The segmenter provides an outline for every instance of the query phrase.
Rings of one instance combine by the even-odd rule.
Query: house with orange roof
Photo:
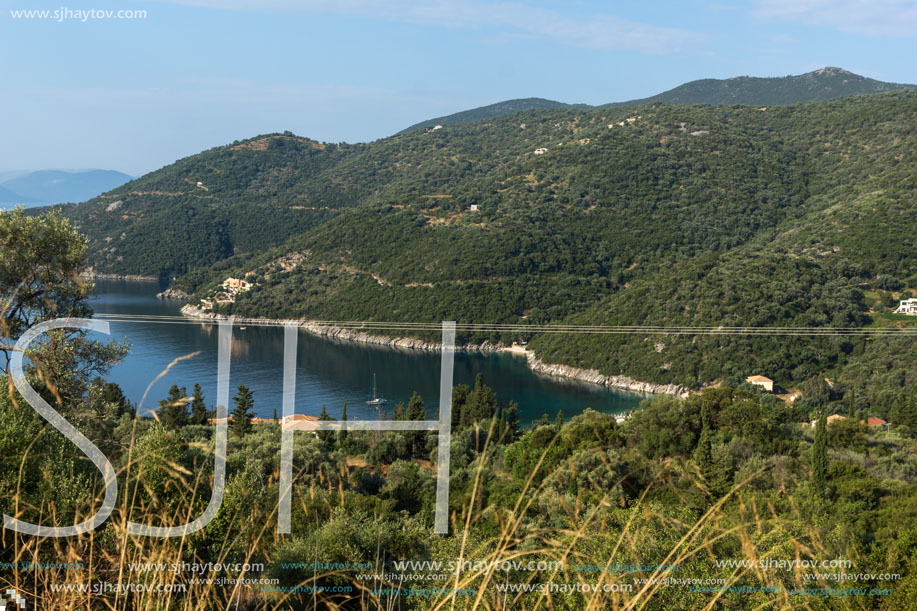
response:
[[[883,427],[881,428],[887,429],[891,424],[883,419],[876,417],[867,417],[866,421],[860,420],[860,424],[866,424],[870,428]]]
[[[318,417],[301,414],[294,414],[282,419],[282,430],[318,431],[315,424],[320,420]]]

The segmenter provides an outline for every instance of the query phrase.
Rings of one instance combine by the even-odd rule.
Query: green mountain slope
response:
[[[705,79],[689,82],[668,91],[646,98],[611,104],[608,106],[632,106],[659,102],[668,104],[751,105],[782,105],[820,101],[848,96],[879,93],[916,87],[911,85],[884,82],[864,77],[836,67],[825,67],[802,75],[767,78],[745,76],[726,79]]]
[[[347,320],[456,321],[523,324],[562,322],[641,325],[853,326],[906,323],[889,317],[888,309],[917,285],[917,263],[913,256],[917,92],[906,91],[771,108],[652,105],[638,108],[530,111],[489,121],[407,134],[359,146],[323,145],[289,135],[264,136],[190,157],[89,203],[65,209],[89,235],[98,271],[183,275],[178,285],[207,298],[227,276],[246,276],[254,287],[218,310],[239,315]],[[789,384],[826,372],[858,371],[862,384],[872,375],[863,358],[887,358],[864,338],[589,336],[520,334],[463,336],[460,341],[528,339],[540,358],[653,381],[693,384],[763,373]]]
[[[809,114],[802,123],[785,125],[781,138],[804,159],[808,194],[803,213],[779,223],[775,231],[766,230],[725,257],[701,255],[690,262],[648,274],[566,321],[584,324],[844,327],[908,325],[908,319],[889,314],[899,299],[917,292],[917,262],[913,257],[917,224],[914,205],[917,168],[912,139],[916,95],[911,92],[871,98],[840,100],[798,108],[825,114],[821,117]],[[680,382],[726,380],[736,383],[750,372],[764,373],[786,383],[797,382],[832,371],[850,384],[867,385],[881,379],[885,392],[912,382],[917,371],[910,358],[895,361],[888,356],[916,348],[913,339],[865,339],[861,337],[706,337],[669,335],[658,336],[595,338],[574,341],[562,336],[541,336],[531,344],[546,360],[586,365],[610,372],[626,370],[639,378]]]
[[[360,148],[320,143],[288,134],[273,134],[235,143],[192,156],[139,178],[83,204],[64,207],[64,211],[89,238],[94,268],[99,272],[172,277],[226,258],[235,253],[269,248],[327,218],[340,206],[355,199],[349,186],[321,180],[320,175]]]
[[[388,193],[290,241],[283,248],[232,269],[232,273],[252,272],[256,288],[222,310],[236,314],[351,319],[535,323],[554,322],[623,325],[863,326],[881,319],[883,308],[866,297],[870,292],[917,287],[917,264],[912,260],[914,161],[910,142],[917,96],[911,92],[766,110],[660,107],[643,109],[622,127],[599,111],[550,113],[539,124],[527,116],[524,142],[556,139],[565,131],[564,144],[536,157],[523,150],[494,165],[488,143],[508,149],[519,123],[509,117],[484,127],[467,126],[464,136],[480,156],[471,166],[492,165],[492,180],[438,178],[442,198],[426,200],[411,195],[410,183],[392,182]],[[864,338],[587,336],[521,334],[487,337],[492,340],[528,339],[541,358],[654,381],[693,384],[764,372],[787,384],[850,366],[870,347]]]
[[[526,98],[509,100],[424,121],[413,125],[401,131],[397,135],[433,128],[438,125],[445,126],[457,125],[496,118],[505,115],[528,110],[538,110],[562,108],[589,108],[585,104],[569,104],[541,98]]]
[[[651,97],[607,104],[600,107],[624,107],[661,103],[675,105],[749,105],[760,106],[783,105],[821,101],[842,97],[881,93],[917,87],[913,85],[883,82],[858,75],[836,67],[825,67],[802,75],[766,78],[745,76],[726,79],[705,79],[692,81]],[[506,101],[421,122],[405,129],[398,134],[433,128],[437,125],[448,126],[488,120],[526,110],[565,108],[587,109],[592,107],[584,104],[570,104],[538,98],[529,98]]]

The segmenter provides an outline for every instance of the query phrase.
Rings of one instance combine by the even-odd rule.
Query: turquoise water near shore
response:
[[[376,419],[376,409],[365,404],[374,373],[380,394],[388,400],[388,411],[399,401],[407,402],[414,390],[420,393],[432,418],[438,407],[440,355],[434,352],[406,350],[326,339],[300,331],[298,342],[296,412],[318,416],[324,404],[330,415],[338,418],[346,401],[349,419]],[[120,385],[128,398],[138,404],[151,383],[175,358],[196,352],[200,354],[174,365],[166,376],[152,384],[140,411],[153,411],[173,383],[190,388],[199,382],[210,405],[215,401],[217,364],[217,326],[189,321],[185,324],[160,324],[148,322],[111,322],[111,338],[131,343],[129,356],[111,371],[109,378]],[[589,407],[602,412],[617,413],[634,409],[646,395],[607,389],[594,385],[535,374],[527,367],[524,357],[507,353],[457,353],[455,357],[454,384],[473,384],[478,372],[503,402],[516,401],[520,406],[519,420],[525,425],[547,413],[553,419],[560,410],[566,419]],[[242,383],[253,388],[256,414],[265,418],[282,412],[283,330],[276,327],[236,326],[233,331],[231,377],[231,391]],[[179,316],[180,302],[156,299],[155,294],[161,289],[157,283],[128,280],[97,280],[92,304],[97,314]]]

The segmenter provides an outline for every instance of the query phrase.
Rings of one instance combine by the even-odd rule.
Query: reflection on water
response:
[[[350,418],[376,418],[375,408],[365,405],[375,373],[379,395],[388,399],[388,411],[399,401],[407,402],[413,391],[419,391],[432,418],[438,407],[440,356],[437,352],[411,351],[325,339],[300,331],[298,343],[296,412],[318,416],[324,404],[331,416],[338,417],[346,401]],[[201,323],[165,324],[146,322],[112,322],[111,337],[131,343],[130,355],[108,376],[121,385],[130,400],[139,402],[149,384],[176,358],[196,352],[201,354],[176,364],[167,375],[153,385],[142,410],[154,409],[173,383],[190,388],[199,382],[210,404],[215,400],[217,365],[217,325]],[[520,420],[525,424],[546,413],[553,417],[559,410],[568,418],[588,407],[605,412],[618,412],[634,408],[644,395],[603,389],[592,385],[538,375],[529,370],[523,357],[507,354],[456,353],[454,383],[472,385],[479,372],[504,403],[514,399],[520,406]],[[282,413],[283,329],[278,327],[237,326],[233,329],[231,377],[232,393],[240,383],[253,388],[256,415],[267,417]],[[113,314],[178,315],[180,303],[155,299],[158,284],[151,282],[97,280],[94,301],[95,312]]]

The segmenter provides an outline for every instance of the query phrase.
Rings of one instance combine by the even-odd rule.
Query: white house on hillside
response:
[[[898,307],[895,311],[895,313],[902,314],[913,315],[917,315],[917,299],[906,299],[900,301]]]

